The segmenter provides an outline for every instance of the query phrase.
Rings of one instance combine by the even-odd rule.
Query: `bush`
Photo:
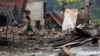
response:
[[[98,19],[92,19],[92,22],[96,24],[100,24],[100,18]]]

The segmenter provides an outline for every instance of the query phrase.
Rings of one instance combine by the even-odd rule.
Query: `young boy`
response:
[[[26,20],[26,28],[24,33],[27,34],[31,31],[31,32],[35,33],[33,30],[33,28],[31,24],[31,20],[29,16],[25,16]]]

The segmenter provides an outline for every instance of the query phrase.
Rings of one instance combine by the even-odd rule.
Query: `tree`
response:
[[[62,8],[64,8],[64,6],[68,4],[69,3],[75,3],[81,1],[79,0],[57,0],[58,4],[63,7]]]

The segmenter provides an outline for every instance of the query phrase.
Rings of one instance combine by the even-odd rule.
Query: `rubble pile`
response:
[[[28,35],[20,34],[19,33],[20,29],[19,31],[20,28],[16,27],[12,27],[8,26],[8,29],[5,27],[1,28],[0,36],[7,37],[7,38],[6,37],[4,42],[3,39],[5,38],[1,39],[0,37],[0,45],[2,45],[2,43],[5,44],[9,45],[10,47],[10,49],[16,50],[16,51],[20,49],[20,51],[24,51],[22,52],[28,51],[34,52],[34,55],[34,56],[38,56],[42,55],[43,56],[47,56],[51,54],[53,54],[50,56],[68,56],[66,55],[73,56],[77,56],[81,55],[79,56],[84,55],[82,54],[86,52],[85,51],[90,53],[88,54],[89,53],[85,54],[88,56],[89,55],[99,55],[99,49],[98,51],[100,44],[100,25],[96,25],[92,24],[91,25],[83,26],[85,25],[80,25],[76,26],[74,30],[70,30],[70,29],[67,31],[62,31],[60,30],[62,29],[58,30],[54,27],[46,28],[44,28],[35,32],[35,34],[33,34],[29,33]],[[95,49],[95,51],[91,50],[87,50],[85,49],[89,49],[87,48]],[[76,52],[76,50],[79,50],[81,52],[83,53]],[[40,51],[36,51],[38,52],[36,54],[34,51],[38,50]],[[6,28],[7,30],[7,31],[6,33]],[[8,48],[9,50],[9,47],[7,47]],[[56,50],[59,49],[58,51]],[[7,34],[7,36],[5,35]],[[7,39],[7,41],[5,40]],[[33,54],[32,52],[31,54]],[[15,55],[17,56],[17,54]]]
[[[45,56],[52,54],[50,53],[55,54],[50,56],[75,56],[82,55],[82,53],[80,54],[76,52],[75,51],[75,50],[79,50],[80,52],[87,48],[91,47],[91,46],[96,47],[97,50],[100,45],[100,25],[90,24],[84,25],[84,23],[77,26],[75,25],[77,24],[74,25],[73,21],[71,20],[71,24],[73,23],[74,27],[75,28],[71,29],[68,26],[70,26],[70,24],[67,25],[67,27],[69,28],[64,27],[67,29],[64,31],[63,32],[61,28],[62,26],[62,21],[63,21],[60,17],[60,16],[54,13],[54,14],[55,15],[51,14],[53,16],[53,20],[52,17],[48,16],[46,20],[48,20],[45,23],[44,28],[38,29],[34,30],[35,33],[33,35],[30,31],[28,34],[25,34],[21,32],[20,33],[21,29],[20,27],[9,26],[0,28],[0,36],[5,36],[5,40],[7,39],[7,41],[2,41],[4,40],[1,38],[0,39],[0,44],[1,46],[3,42],[4,43],[8,45],[8,44],[11,45],[10,48],[17,51],[18,50],[20,49],[20,51],[30,51],[35,52],[33,51],[39,50],[37,54],[36,52],[33,56],[38,56],[43,55],[41,56]],[[96,54],[95,51],[89,54],[90,55],[94,55],[99,54],[99,50]],[[69,16],[69,19],[70,19],[71,19],[70,17],[72,17],[69,15],[73,15],[69,13],[71,13],[70,9],[68,9],[68,11],[70,11],[66,17]],[[75,18],[75,21],[76,22],[77,18]],[[59,49],[59,51],[58,51],[55,49]],[[65,23],[67,20],[67,18],[66,18]],[[55,53],[52,52],[57,52],[57,54]],[[86,48],[82,47],[85,46]],[[48,53],[46,53],[47,52],[48,50]],[[67,9],[66,12],[67,13]],[[72,18],[73,20],[74,18]],[[66,25],[66,23],[64,24]],[[9,41],[8,39],[9,37]],[[56,21],[58,22],[55,22]],[[59,25],[61,26],[58,26]],[[73,49],[74,48],[76,49]],[[82,49],[79,49],[80,48]],[[44,53],[45,51],[45,54]]]

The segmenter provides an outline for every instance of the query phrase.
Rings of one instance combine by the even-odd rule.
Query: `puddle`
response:
[[[33,55],[38,56],[58,56],[59,53],[57,52],[44,52],[46,51],[42,52],[44,51],[32,52],[20,52],[17,51],[15,52],[16,51],[12,52],[7,51],[9,52],[5,51],[0,51],[0,56],[33,56],[31,55],[35,56]]]
[[[75,54],[75,56],[100,56],[100,47],[99,47],[96,45],[91,45],[91,43],[87,43],[83,45],[78,47],[74,47],[70,49],[71,52]]]

